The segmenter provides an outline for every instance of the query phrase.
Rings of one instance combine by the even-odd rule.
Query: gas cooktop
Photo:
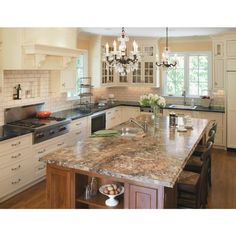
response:
[[[42,127],[54,125],[62,123],[66,120],[65,118],[49,117],[45,118],[33,118],[27,119],[16,121],[7,124],[10,125],[11,125],[23,127],[32,129],[36,129]]]

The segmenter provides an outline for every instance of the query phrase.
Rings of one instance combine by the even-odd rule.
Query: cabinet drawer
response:
[[[29,171],[29,170],[32,171],[32,162],[30,158],[17,162],[13,164],[0,169],[0,179],[4,179],[4,178],[12,176],[16,176],[22,173]]]
[[[73,131],[75,129],[80,129],[86,127],[87,127],[87,123],[88,123],[87,117],[85,118],[81,118],[71,122],[70,126],[70,130]]]
[[[39,163],[39,164],[35,166],[34,171],[34,178],[35,178],[37,179],[42,177],[46,175],[46,163],[43,162]]]
[[[0,166],[2,167],[4,166],[13,164],[22,160],[29,156],[29,153],[31,153],[31,150],[28,148],[24,148],[22,149],[13,151],[15,152],[8,153],[2,156],[0,156]]]
[[[32,134],[28,134],[23,136],[22,136],[10,139],[11,140],[8,140],[0,142],[0,147],[1,153],[5,153],[12,152],[23,147],[28,146],[28,147],[32,145]]]
[[[23,172],[22,172],[18,175],[16,175],[6,178],[2,180],[0,180],[0,197],[3,197],[17,190],[31,182],[33,177],[31,172],[27,171]]]

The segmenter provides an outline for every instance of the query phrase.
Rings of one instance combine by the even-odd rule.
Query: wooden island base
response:
[[[151,209],[176,208],[177,204],[177,187],[169,188],[162,186],[143,185],[133,181],[129,181],[122,179],[114,178],[109,176],[61,167],[54,164],[47,164],[47,198],[48,208],[65,209]],[[124,186],[124,194],[117,197],[119,204],[115,207],[109,207],[104,204],[107,197],[98,192],[96,196],[90,199],[85,199],[85,188],[91,179],[91,177],[96,177],[98,181],[98,187],[104,184],[113,183],[118,183]]]

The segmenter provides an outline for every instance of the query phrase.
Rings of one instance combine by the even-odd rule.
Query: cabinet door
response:
[[[130,203],[129,208],[134,209],[154,209],[158,208],[157,199],[157,190],[155,189],[148,188],[134,185],[130,185],[130,191],[129,195],[130,199]]]
[[[235,123],[236,117],[236,102],[235,95],[236,77],[236,72],[228,72],[227,75],[227,147],[230,148],[236,148],[236,127]]]
[[[224,88],[224,59],[215,59],[214,64],[214,71],[213,84],[214,88]]]
[[[140,115],[140,108],[138,107],[122,107],[122,122],[126,122],[127,121],[131,118],[135,118]]]
[[[224,45],[223,41],[215,41],[213,44],[214,58],[223,58],[224,54]]]
[[[236,40],[227,40],[227,42],[226,53],[227,57],[236,57]]]
[[[74,91],[75,91],[76,87],[76,71],[74,70],[65,70],[61,71],[61,92]]]
[[[48,165],[47,168],[47,197],[48,207],[51,208],[57,209],[74,208],[75,206],[75,186],[74,173],[73,173],[69,170],[64,169]]]

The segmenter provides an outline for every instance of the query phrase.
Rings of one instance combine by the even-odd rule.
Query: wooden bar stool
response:
[[[183,170],[180,175],[177,182],[178,196],[178,208],[204,208],[206,207],[207,199],[208,177],[208,172],[209,160],[213,143],[211,141],[207,143],[207,146],[202,156],[202,163],[201,172],[199,173],[188,171]]]

